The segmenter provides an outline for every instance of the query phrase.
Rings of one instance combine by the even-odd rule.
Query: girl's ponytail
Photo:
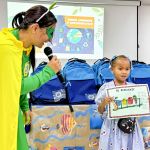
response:
[[[26,26],[24,22],[23,19],[24,21],[25,12],[21,12],[17,14],[16,14],[12,21],[12,27],[15,28],[22,29],[26,29],[27,28],[27,24]]]

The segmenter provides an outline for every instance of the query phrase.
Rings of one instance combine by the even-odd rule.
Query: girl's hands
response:
[[[105,99],[100,103],[98,107],[98,111],[102,114],[105,110],[105,106],[112,102],[113,101],[113,97],[105,97]]]
[[[113,101],[113,97],[105,97],[104,101],[103,102],[105,106],[109,104]]]

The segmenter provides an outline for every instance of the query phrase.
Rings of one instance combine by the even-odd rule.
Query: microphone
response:
[[[49,47],[45,47],[44,52],[46,56],[47,56],[49,60],[51,60],[53,56],[52,51],[53,50]],[[65,81],[61,73],[60,72],[60,71],[56,73],[58,78],[61,83],[65,86]],[[70,111],[73,112],[74,112],[74,110],[72,106],[72,105],[69,104]],[[66,96],[68,97],[68,93],[65,87]],[[68,98],[67,97],[67,99],[68,99]]]
[[[49,60],[51,60],[53,56],[52,51],[53,50],[49,47],[45,47],[44,52],[46,56],[47,56]],[[57,76],[61,83],[63,83],[65,86],[65,82],[63,77],[61,73],[60,72],[60,71],[56,73]]]

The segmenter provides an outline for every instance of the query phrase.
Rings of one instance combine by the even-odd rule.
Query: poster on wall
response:
[[[148,85],[146,84],[139,84],[135,85],[119,86],[118,87],[107,89],[107,92],[108,96],[113,97],[114,101],[112,101],[109,105],[109,112],[108,110],[109,117],[110,119],[121,118],[126,118],[130,116],[140,117],[141,116],[150,115],[150,109],[149,92]]]
[[[59,58],[66,59],[72,58],[75,57],[82,59],[96,59],[103,58],[103,39],[104,17],[104,8],[102,7],[96,7],[74,6],[56,5],[56,7],[55,8],[51,10],[57,18],[57,22],[52,43],[45,44],[42,49],[36,48],[37,53],[36,57],[39,58],[45,58],[45,56],[43,52],[44,47],[48,46],[52,48],[54,54],[56,54]],[[8,2],[8,26],[11,27],[11,22],[14,15],[20,12],[25,11],[29,8],[37,4],[33,3],[13,2]],[[50,4],[41,4],[48,8]],[[16,5],[18,6],[16,10]]]

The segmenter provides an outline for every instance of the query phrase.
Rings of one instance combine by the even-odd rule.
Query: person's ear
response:
[[[33,23],[35,24],[30,25],[31,32],[34,33],[39,29],[39,27],[38,23]]]

